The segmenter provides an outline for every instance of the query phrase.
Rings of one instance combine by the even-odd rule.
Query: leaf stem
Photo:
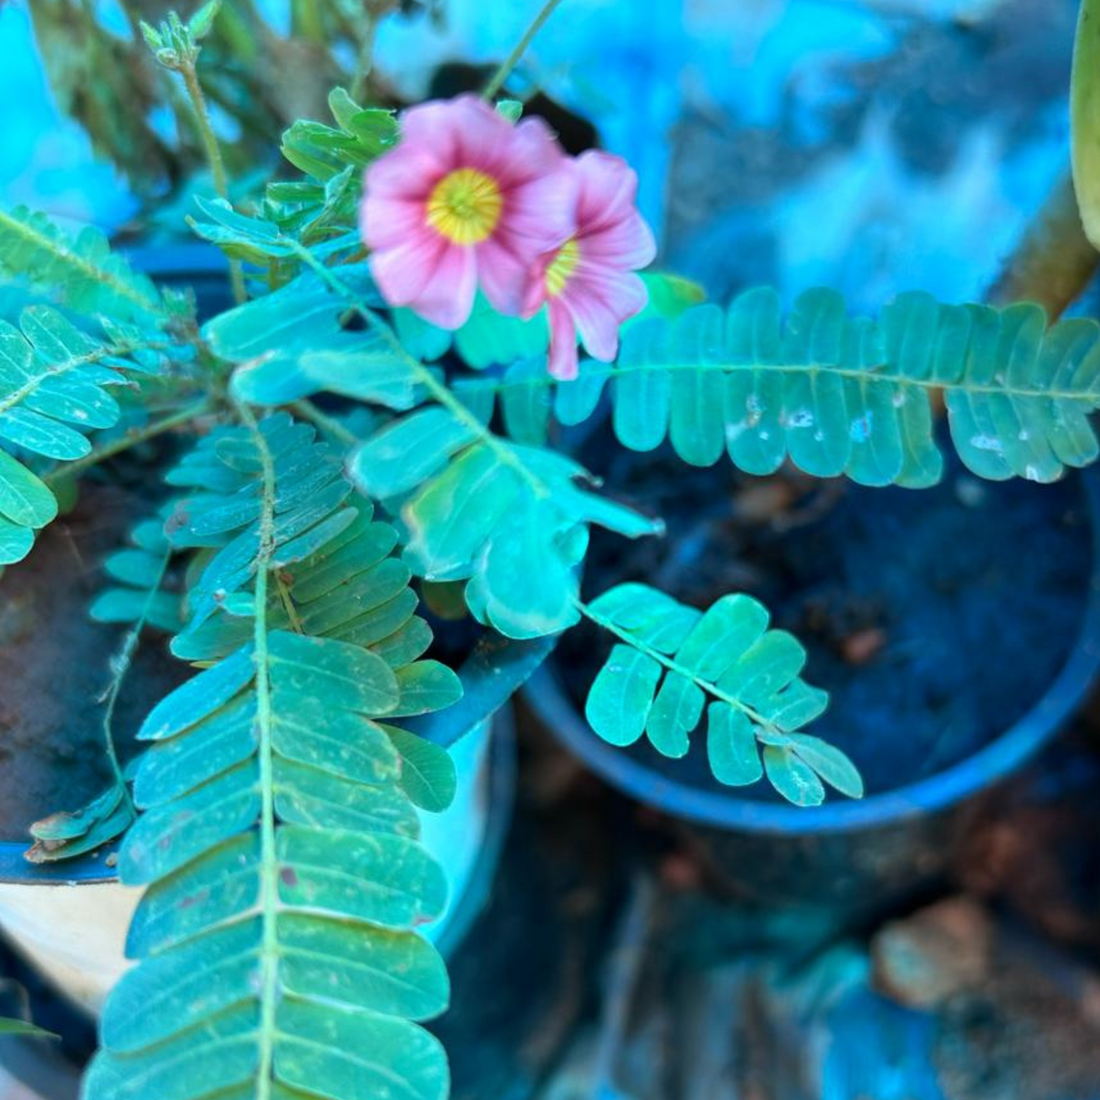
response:
[[[366,91],[368,82],[373,66],[373,56],[377,32],[378,17],[368,9],[364,14],[364,25],[361,32],[362,36],[354,74],[349,93],[352,99],[359,103]]]
[[[482,93],[482,98],[490,102],[495,98],[539,31],[562,1],[560,0],[547,0],[538,14],[510,54],[500,66]]]
[[[498,438],[427,368],[406,350],[391,328],[375,310],[368,306],[326,266],[314,257],[309,249],[288,237],[298,256],[334,292],[347,300],[350,306],[381,335],[395,355],[400,358],[437,403],[445,408],[461,423],[473,433],[507,466],[527,482],[537,497],[544,498],[551,496],[548,486],[521,461],[512,448]]]
[[[297,416],[312,423],[323,432],[335,440],[349,447],[361,441],[354,433],[318,408],[313,402],[307,399],[302,399],[291,403],[290,408]]]
[[[172,554],[170,546],[162,556],[154,582],[150,587],[138,618],[127,633],[119,650],[111,661],[113,677],[102,701],[106,704],[103,719],[103,729],[106,754],[117,782],[123,789],[123,796],[133,810],[132,801],[118,757],[113,732],[113,718],[123,682],[132,665],[133,659],[139,644],[141,633],[146,624],[155,598],[159,591]]]
[[[786,735],[752,707],[721,689],[715,684],[699,677],[690,669],[652,647],[598,612],[577,598],[574,603],[580,613],[596,625],[663,666],[666,670],[680,675],[690,680],[706,693],[742,712],[753,724],[762,728],[772,737],[781,738]]]
[[[273,716],[269,675],[267,608],[270,565],[275,547],[274,536],[275,478],[274,464],[267,442],[251,410],[243,403],[236,403],[238,414],[255,441],[262,468],[262,494],[258,533],[259,548],[255,568],[254,664],[257,707],[258,759],[261,796],[260,832],[261,902],[262,939],[261,946],[259,1053],[256,1100],[271,1100],[278,982],[279,953],[277,923],[279,903],[274,791],[272,729]]]
[[[207,102],[198,77],[195,57],[189,54],[181,55],[179,70],[192,105],[216,192],[224,201],[229,202],[228,182],[220,146],[211,123]],[[231,258],[229,262],[230,278],[235,301],[240,305],[248,299],[240,260]]]
[[[45,475],[44,480],[48,485],[53,485],[65,478],[76,475],[110,458],[144,442],[163,434],[202,415],[209,407],[208,399],[204,398],[169,416],[134,430],[78,459],[61,465]]]

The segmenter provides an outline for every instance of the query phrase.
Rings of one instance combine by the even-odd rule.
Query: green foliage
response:
[[[726,453],[738,467],[754,475],[771,474],[789,457],[800,469],[819,477],[845,475],[860,484],[926,487],[942,476],[942,457],[935,440],[933,399],[943,393],[953,442],[965,464],[979,476],[996,480],[1017,476],[1046,483],[1095,460],[1099,449],[1087,415],[1100,404],[1100,327],[1085,319],[1065,320],[1048,329],[1042,308],[1024,302],[999,310],[979,305],[947,306],[919,293],[903,295],[885,309],[879,322],[847,316],[839,294],[815,289],[799,298],[784,325],[776,292],[760,288],[739,296],[726,312],[711,304],[690,309],[675,321],[645,320],[627,330],[616,365],[586,364],[578,381],[556,385],[552,411],[563,424],[576,424],[592,415],[608,382],[617,439],[632,450],[649,451],[668,438],[678,454],[691,465],[710,466]],[[501,382],[482,386],[489,401],[498,392],[525,442],[545,439],[551,384],[532,364],[516,364]]]
[[[428,361],[440,358],[452,347],[468,366],[480,370],[499,364],[508,364],[545,353],[549,337],[545,309],[528,321],[502,315],[494,311],[484,296],[479,293],[468,321],[454,333],[435,327],[408,309],[393,310],[395,328],[402,343],[413,356]]]
[[[328,105],[336,124],[332,126],[308,120],[298,120],[284,133],[281,148],[284,157],[305,175],[302,180],[272,183],[267,192],[264,212],[286,231],[293,233],[305,244],[316,244],[335,236],[355,231],[358,220],[358,208],[364,168],[394,144],[399,136],[395,112],[378,108],[363,108],[342,88],[336,88],[328,95]]]
[[[306,427],[279,413],[256,425],[215,430],[178,466],[168,480],[189,490],[166,527],[173,546],[200,546],[184,638],[212,665],[165,698],[147,717],[139,736],[151,744],[136,773],[133,795],[144,812],[128,833],[118,864],[123,881],[148,886],[130,931],[128,950],[141,961],[116,987],[103,1014],[101,1050],[85,1079],[86,1100],[312,1095],[320,1081],[331,1100],[381,1095],[437,1100],[446,1095],[448,1071],[440,1044],[414,1022],[441,1012],[449,998],[446,972],[436,950],[414,930],[440,913],[446,901],[445,875],[418,843],[418,806],[440,810],[454,791],[453,771],[444,751],[379,721],[447,705],[459,695],[457,678],[441,665],[417,659],[431,640],[407,588],[408,572],[389,554],[397,535],[385,525],[371,522],[369,504],[353,499],[331,451]],[[248,625],[244,642],[223,653],[237,621]],[[394,595],[378,603],[378,579],[385,571]]]
[[[212,347],[223,359],[242,364],[233,377],[233,391],[241,400],[264,405],[283,404],[324,390],[402,411],[420,403],[425,393],[416,373],[419,366],[404,357],[373,327],[352,332],[345,324],[349,304],[308,271],[280,290],[225,313],[207,325],[204,332]],[[350,289],[374,295],[365,264],[342,267],[341,277]]]
[[[24,461],[0,449],[0,564],[22,560],[33,543],[34,531],[48,524],[57,514],[57,501],[50,489],[26,464],[33,456],[65,462],[84,458],[92,448],[85,432],[112,427],[120,419],[120,406],[108,389],[125,383],[124,371],[142,373],[156,368],[157,358],[152,345],[98,340],[86,334],[51,307],[31,306],[22,311],[18,327],[0,321],[0,440],[19,449]]]
[[[221,5],[221,0],[208,0],[185,23],[175,11],[170,11],[166,20],[155,27],[141,20],[139,27],[144,40],[159,64],[172,71],[180,71],[195,64],[200,52],[199,42],[210,33]]]
[[[1073,178],[1081,217],[1087,236],[1095,247],[1100,248],[1100,4],[1095,0],[1081,0],[1074,52],[1070,100],[1071,107]]]
[[[327,99],[337,126],[299,119],[283,134],[282,151],[289,162],[304,173],[304,178],[270,184],[256,214],[240,214],[224,202],[197,201],[205,218],[191,223],[197,234],[222,248],[229,256],[258,264],[287,264],[300,245],[318,249],[321,256],[335,251],[356,252],[361,248],[357,225],[364,167],[397,140],[398,126],[394,111],[360,107],[343,88],[335,88]]]
[[[81,314],[109,318],[115,325],[132,324],[146,328],[159,325],[171,310],[173,303],[166,302],[146,276],[134,271],[124,259],[112,252],[104,234],[94,227],[85,227],[72,239],[43,215],[20,206],[8,212],[0,211],[0,275],[8,279],[23,278],[36,287],[46,288],[62,304]]]
[[[430,400],[435,404],[387,424],[349,459],[349,473],[361,490],[401,516],[409,537],[404,557],[417,575],[432,581],[467,580],[466,603],[478,619],[514,639],[559,632],[577,620],[575,568],[587,545],[587,525],[595,522],[632,538],[661,531],[661,525],[590,493],[577,483],[588,476],[575,462],[545,450],[517,446],[500,439],[479,418],[475,392],[457,386],[455,393],[471,402],[469,409],[440,385],[435,373],[414,359],[363,301],[374,292],[364,265],[342,268],[336,288],[310,272],[273,294],[228,313],[206,327],[207,338],[221,356],[241,364],[230,385],[237,398],[259,404],[285,403],[325,390],[403,410]],[[349,331],[344,322],[348,315],[368,317],[366,330]],[[530,574],[515,570],[515,559],[530,562]]]
[[[14,1035],[35,1037],[60,1038],[57,1035],[26,1021],[8,1018],[0,1018],[0,1035]]]
[[[417,575],[431,581],[467,581],[464,598],[475,617],[511,638],[528,638],[558,632],[578,620],[576,567],[587,546],[587,524],[597,523],[630,538],[658,532],[661,525],[584,489],[585,470],[568,458],[544,450],[506,444],[468,414],[433,405],[398,419],[380,430],[350,456],[349,474],[360,489],[400,515],[408,535],[404,557]]]
[[[164,532],[164,516],[159,518],[143,520],[136,524],[129,534],[130,546],[114,552],[105,559],[104,568],[113,583],[100,592],[88,610],[92,619],[99,622],[132,624],[142,622],[170,634],[178,632],[184,625],[180,594],[163,587],[163,574],[165,559],[172,549]],[[163,510],[170,515],[170,508]]]
[[[56,812],[34,823],[29,829],[35,843],[23,854],[29,862],[39,864],[74,858],[97,849],[122,835],[135,819],[134,809],[123,781],[119,779],[80,810],[72,812]]]
[[[724,596],[704,612],[681,604],[662,592],[640,584],[623,584],[603,594],[585,609],[587,616],[619,639],[590,689],[585,714],[592,728],[609,743],[626,747],[645,735],[664,756],[678,758],[688,753],[690,735],[707,713],[707,756],[714,776],[723,784],[738,786],[754,783],[765,775],[784,799],[805,806],[821,804],[825,796],[822,779],[846,795],[861,797],[863,785],[853,765],[839,750],[800,730],[826,710],[828,695],[799,678],[807,657],[803,648],[788,632],[768,628],[769,616],[762,604],[745,595]]]

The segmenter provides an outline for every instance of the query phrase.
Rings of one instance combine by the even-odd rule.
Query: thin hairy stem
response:
[[[350,90],[350,97],[358,103],[366,93],[368,81],[373,68],[373,58],[379,18],[369,10],[364,13],[364,25],[362,29],[360,46],[356,61],[356,66]]]
[[[179,69],[192,105],[216,192],[225,201],[229,201],[228,182],[220,145],[213,129],[206,100],[197,72],[195,58],[190,56],[181,57]],[[240,260],[229,259],[230,278],[235,301],[240,304],[248,299]]]
[[[263,482],[258,536],[259,546],[255,569],[253,657],[255,670],[257,751],[261,797],[260,832],[261,899],[260,904],[262,926],[259,974],[257,978],[261,1017],[259,1026],[260,1046],[256,1077],[256,1100],[270,1100],[272,1091],[276,1013],[279,995],[278,892],[278,867],[274,797],[273,734],[273,714],[269,677],[267,608],[269,575],[274,550],[275,472],[271,452],[252,412],[244,403],[237,404],[238,415],[252,435],[261,461]]]
[[[547,0],[538,14],[519,41],[511,53],[499,67],[493,77],[486,86],[482,94],[482,98],[491,102],[500,91],[504,84],[515,68],[539,31],[560,4],[562,0]]]
[[[117,783],[122,787],[126,801],[133,810],[131,797],[125,781],[124,773],[118,758],[113,729],[114,714],[124,681],[130,669],[139,644],[141,634],[147,622],[154,601],[160,590],[173,549],[168,548],[162,556],[154,582],[147,594],[139,617],[127,633],[119,650],[111,660],[112,680],[103,698],[105,708],[102,726],[103,730],[105,751]]]
[[[204,398],[175,413],[137,429],[131,430],[120,437],[80,458],[57,467],[44,477],[46,484],[55,484],[64,479],[78,474],[108,459],[197,418],[209,409],[208,399]]]

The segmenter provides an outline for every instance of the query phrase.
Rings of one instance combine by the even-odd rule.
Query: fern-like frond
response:
[[[703,612],[679,603],[664,593],[642,584],[623,584],[603,594],[584,609],[586,616],[619,639],[589,690],[585,716],[596,733],[612,744],[627,747],[645,734],[656,750],[673,759],[687,754],[690,735],[706,714],[708,761],[717,780],[732,786],[752,784],[765,775],[782,796],[799,805],[818,805],[824,798],[823,780],[853,798],[862,795],[862,783],[853,765],[839,750],[800,730],[826,710],[828,695],[799,678],[807,657],[801,644],[787,632],[769,628],[769,614],[759,602],[746,595],[725,596]]]
[[[133,342],[97,340],[74,326],[54,308],[32,305],[21,312],[18,327],[0,321],[0,441],[17,452],[0,449],[0,563],[16,562],[26,555],[33,543],[34,531],[48,524],[58,512],[56,499],[43,480],[26,465],[35,457],[67,462],[83,459],[91,450],[88,432],[111,427],[120,419],[120,406],[109,390],[126,382],[126,373],[145,373],[154,368],[149,359],[160,345],[133,337]]]
[[[467,580],[467,603],[478,619],[511,638],[529,638],[562,631],[577,620],[575,567],[587,545],[587,525],[595,522],[630,537],[661,532],[661,525],[587,491],[585,470],[572,461],[543,449],[518,447],[492,433],[474,407],[475,393],[453,395],[438,379],[437,372],[414,359],[362,298],[373,291],[362,265],[334,274],[311,271],[281,290],[208,324],[205,334],[219,354],[240,364],[231,383],[236,398],[262,405],[285,403],[325,390],[401,410],[430,400],[432,404],[395,420],[371,437],[350,459],[349,471],[358,488],[401,516],[409,535],[405,559],[417,575],[429,580]],[[368,319],[366,331],[347,331],[340,319],[348,314]],[[530,565],[522,573],[513,567],[517,559]]]
[[[433,581],[466,581],[465,600],[477,618],[510,638],[528,638],[561,631],[578,620],[576,567],[587,546],[588,524],[596,523],[630,537],[659,533],[662,525],[592,493],[585,487],[586,471],[571,460],[548,451],[506,443],[473,421],[459,418],[449,409],[433,406],[416,411],[387,425],[352,454],[348,473],[362,490],[399,514],[409,535],[404,557],[417,575]]]
[[[9,211],[0,211],[0,277],[24,279],[78,313],[146,326],[159,324],[170,312],[167,304],[148,277],[136,271],[120,256],[112,251],[104,234],[94,227],[86,227],[72,237],[51,222],[46,216],[22,206]]]
[[[951,437],[964,463],[977,475],[995,480],[1018,476],[1041,482],[1056,480],[1066,468],[1087,466],[1100,452],[1087,415],[1100,404],[1100,329],[1093,320],[1067,319],[1048,329],[1044,311],[1034,304],[1017,304],[1001,310],[979,305],[946,306],[921,293],[903,295],[885,308],[879,321],[846,315],[842,298],[832,291],[815,290],[801,296],[784,322],[776,292],[764,288],[744,293],[725,311],[711,304],[693,308],[674,321],[651,318],[628,329],[616,364],[584,363],[578,381],[556,385],[543,374],[540,360],[512,364],[502,381],[473,380],[488,410],[498,395],[507,425],[515,437],[531,444],[544,440],[551,411],[561,423],[576,424],[591,416],[605,389],[609,388],[615,434],[626,447],[647,452],[668,439],[679,456],[692,465],[709,466],[725,455],[747,473],[772,474],[787,458],[813,476],[846,476],[863,485],[929,486],[941,477],[943,461],[935,439],[933,400],[942,392],[947,408]]]
[[[392,1096],[410,1100],[442,1100],[447,1090],[447,1063],[439,1043],[416,1024],[445,1008],[449,986],[442,959],[415,928],[441,912],[447,900],[445,875],[418,842],[418,805],[439,809],[453,790],[453,775],[444,752],[380,721],[454,701],[458,679],[435,663],[417,660],[430,637],[405,598],[401,615],[390,615],[383,604],[358,608],[356,632],[335,638],[330,618],[371,570],[389,560],[393,531],[371,521],[367,504],[352,500],[331,455],[308,428],[283,415],[212,433],[177,469],[171,480],[192,490],[167,527],[173,542],[201,546],[193,580],[191,643],[207,631],[203,659],[217,662],[167,697],[147,718],[139,737],[152,743],[135,776],[134,799],[144,812],[127,836],[118,866],[123,880],[149,886],[131,926],[128,949],[141,962],[116,987],[103,1014],[102,1047],[85,1081],[86,1099],[310,1096],[320,1083],[331,1100]],[[247,639],[222,657],[226,634],[212,627],[220,619],[247,623]],[[311,618],[310,605],[327,600],[327,614]]]

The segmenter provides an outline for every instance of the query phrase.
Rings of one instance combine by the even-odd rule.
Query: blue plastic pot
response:
[[[817,808],[802,808],[694,787],[676,779],[675,764],[663,773],[599,739],[565,690],[553,659],[532,677],[523,691],[527,704],[564,745],[615,788],[678,821],[713,879],[737,894],[771,904],[824,905],[857,912],[882,909],[925,888],[947,871],[968,828],[1000,786],[1054,739],[1085,698],[1100,669],[1100,477],[1094,469],[1081,476],[1092,527],[1092,562],[1086,609],[1077,639],[1063,668],[1037,704],[1014,725],[974,755],[928,778],[856,801],[836,798]]]

